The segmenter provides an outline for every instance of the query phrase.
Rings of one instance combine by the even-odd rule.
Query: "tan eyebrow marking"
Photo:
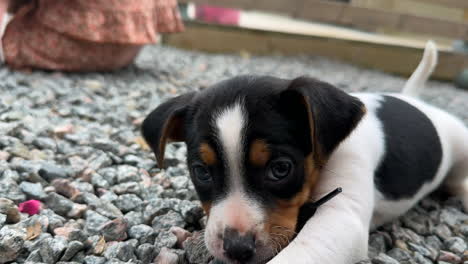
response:
[[[252,164],[256,166],[265,166],[266,164],[269,160],[271,156],[271,153],[267,144],[264,140],[260,139],[256,139],[251,145],[249,155],[249,159]]]
[[[210,165],[214,165],[216,162],[217,161],[216,154],[212,147],[206,143],[202,143],[200,146],[199,150],[201,158],[205,164]]]

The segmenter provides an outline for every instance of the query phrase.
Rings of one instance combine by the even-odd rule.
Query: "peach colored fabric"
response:
[[[157,42],[158,33],[180,32],[184,29],[177,8],[177,0],[31,0],[17,11],[14,18],[7,27],[3,40],[3,44],[6,62],[10,66],[16,68],[39,68],[52,70],[75,71],[101,71],[117,69],[131,63],[143,45]]]

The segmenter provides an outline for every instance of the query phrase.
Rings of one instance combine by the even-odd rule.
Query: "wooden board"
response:
[[[399,45],[390,45],[371,43],[364,41],[343,40],[338,38],[306,36],[249,29],[234,27],[203,24],[189,21],[186,25],[186,32],[179,34],[171,34],[164,37],[164,44],[175,46],[180,48],[220,53],[237,53],[244,51],[254,54],[264,55],[277,54],[292,55],[303,54],[325,56],[354,64],[387,72],[408,76],[412,73],[419,62],[424,49]],[[441,51],[439,55],[439,64],[432,77],[443,80],[453,80],[461,70],[468,67],[468,55],[457,54],[447,51]]]
[[[455,22],[442,19],[404,14],[383,10],[379,10],[355,6],[345,3],[321,0],[289,0],[287,5],[284,4],[284,0],[261,0],[257,1],[239,0],[192,0],[196,4],[208,4],[250,10],[257,10],[280,13],[296,18],[329,23],[344,25],[366,30],[370,30],[375,31],[382,27],[390,28],[394,30],[407,32],[428,34],[450,38],[468,40],[468,23]]]
[[[433,18],[457,22],[462,22],[466,21],[464,16],[466,11],[465,8],[456,7],[448,6],[442,4],[438,2],[430,2],[418,0],[352,0],[351,5],[358,7],[362,7],[367,8],[383,10],[400,13]]]

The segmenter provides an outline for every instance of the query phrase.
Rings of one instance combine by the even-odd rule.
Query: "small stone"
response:
[[[55,179],[62,179],[67,178],[71,176],[71,172],[70,171],[58,166],[52,164],[46,163],[44,163],[38,173],[44,179],[49,182],[51,182]]]
[[[47,207],[54,211],[56,213],[62,216],[67,216],[74,207],[74,203],[70,200],[63,196],[56,193],[50,192],[47,196],[45,200],[45,205],[46,203]]]
[[[440,261],[444,261],[450,263],[456,264],[461,262],[462,260],[460,257],[455,254],[451,252],[444,251],[440,251],[439,254],[438,260]]]
[[[25,181],[23,181],[19,186],[22,192],[26,194],[29,199],[32,199],[43,200],[47,195],[44,190],[41,184],[39,183],[33,183]]]
[[[430,258],[432,256],[431,251],[424,247],[416,244],[414,243],[409,242],[408,245],[409,249],[413,251],[415,251],[426,257]]]
[[[37,250],[32,251],[27,258],[25,262],[28,263],[42,263],[42,258],[40,254],[40,250],[39,249],[35,249]]]
[[[172,188],[177,189],[182,189],[187,188],[187,187],[189,183],[189,178],[185,176],[175,176],[177,177],[172,177],[170,180]]]
[[[152,262],[156,256],[155,251],[155,246],[147,243],[139,245],[136,251],[136,254],[139,260],[141,260],[143,264],[147,264],[152,263]]]
[[[41,244],[40,250],[40,254],[42,259],[45,263],[54,263],[58,261],[61,255],[65,250],[67,246],[66,240],[65,239],[60,237],[55,237],[57,238],[48,238],[44,240]]]
[[[88,166],[95,171],[108,166],[112,165],[112,160],[109,156],[104,153],[100,153],[102,154],[96,154],[89,158],[88,160],[89,164]]]
[[[68,244],[68,247],[63,255],[60,260],[63,261],[68,261],[72,259],[76,254],[84,248],[84,244],[78,241],[73,241]]]
[[[13,201],[10,200],[5,198],[0,198],[0,214],[2,214],[6,216],[5,222],[9,224],[11,224],[19,222],[21,218],[18,208]]]
[[[394,248],[386,253],[388,256],[396,260],[401,264],[415,264],[409,252],[406,251],[398,248]]]
[[[56,142],[52,139],[44,137],[36,137],[31,143],[40,149],[48,149],[55,150],[56,148]]]
[[[2,228],[6,221],[7,217],[5,214],[1,213],[0,214],[0,229]]]
[[[204,216],[204,212],[199,202],[192,201],[182,200],[179,204],[178,210],[181,214],[184,219],[189,223],[196,223]]]
[[[169,231],[173,233],[177,238],[177,246],[180,248],[184,247],[183,246],[183,244],[192,234],[188,231],[182,228],[175,226],[173,227],[171,227]]]
[[[125,219],[123,218],[118,218],[104,224],[100,227],[101,231],[101,233],[107,241],[122,241],[126,239],[127,237],[127,232],[126,234],[127,227],[127,223]]]
[[[427,245],[432,248],[438,251],[441,249],[442,249],[443,244],[437,236],[432,235],[425,238],[427,239],[425,240],[426,244]]]
[[[151,223],[154,217],[165,214],[174,208],[178,207],[180,200],[172,199],[162,199],[157,198],[150,200],[148,204],[145,208],[143,212],[144,216],[144,219],[146,223]]]
[[[179,256],[175,253],[170,250],[171,249],[166,248],[162,248],[154,261],[156,263],[173,264],[177,264],[179,260]]]
[[[117,179],[118,183],[131,182],[137,182],[141,181],[141,178],[139,174],[138,168],[132,166],[126,165],[121,165],[117,167]]]
[[[143,213],[139,212],[132,211],[128,213],[124,215],[124,217],[128,223],[128,226],[131,227],[135,225],[142,224],[144,223],[143,218]]]
[[[84,259],[84,264],[102,264],[106,263],[106,258],[102,257],[94,256],[86,256]]]
[[[84,193],[94,193],[94,189],[93,185],[87,182],[81,181],[82,180],[77,180],[73,182],[70,184],[81,192]]]
[[[26,200],[26,196],[22,193],[19,187],[15,181],[9,180],[3,180],[5,181],[0,181],[0,197],[5,198],[11,200],[16,203],[19,203],[25,200]]]
[[[119,196],[117,200],[114,201],[114,204],[124,213],[131,211],[138,210],[136,211],[141,211],[141,209],[143,202],[137,195],[133,194],[124,194]]]
[[[113,204],[111,202],[100,199],[95,195],[93,194],[88,193],[82,197],[87,204],[88,204],[90,208],[97,211],[100,214],[109,218],[114,219],[119,217],[123,217],[123,215],[121,211]]]
[[[103,168],[98,170],[97,173],[103,177],[105,181],[107,181],[109,185],[115,185],[117,182],[117,171],[116,169],[112,167],[107,167],[109,168]]]
[[[168,231],[164,231],[159,233],[155,240],[155,244],[154,244],[157,250],[159,250],[165,247],[169,248],[173,248],[177,243],[177,238],[172,232]]]
[[[166,230],[174,226],[177,226],[183,228],[185,227],[186,223],[180,214],[174,211],[170,210],[170,211],[163,215],[154,217],[153,221],[152,222],[152,226],[154,230]]]
[[[443,240],[445,240],[449,238],[453,235],[450,229],[447,225],[443,224],[439,225],[434,227],[434,233]]]
[[[104,252],[107,247],[107,246],[106,242],[103,236],[94,236],[89,239],[90,243],[91,252],[96,255],[100,255]]]
[[[8,226],[4,226],[0,231],[0,260],[6,262],[14,260],[18,255],[23,246],[26,235],[26,233],[16,228]]]
[[[396,260],[383,253],[380,253],[377,257],[373,258],[371,262],[374,264],[398,264],[400,263]]]
[[[129,237],[132,238],[138,239],[140,244],[148,243],[153,244],[155,240],[156,236],[156,234],[153,229],[152,227],[142,224],[138,225],[136,225],[131,227],[128,232]]]
[[[120,184],[114,185],[111,189],[112,191],[119,195],[128,193],[139,194],[141,193],[141,187],[139,183],[135,182],[125,182]]]
[[[116,258],[121,260],[122,261],[126,261],[135,260],[137,259],[135,255],[134,254],[134,248],[132,244],[131,243],[123,242],[113,242],[115,243],[110,243],[104,253],[104,255],[107,259],[111,259]]]
[[[445,246],[448,250],[457,254],[463,254],[463,252],[467,249],[467,245],[465,241],[462,238],[458,237],[451,237],[444,242]]]
[[[85,226],[85,230],[89,235],[93,235],[100,234],[101,230],[101,226],[105,223],[109,221],[109,218],[103,216],[96,212],[92,210],[87,210],[85,214],[86,221]]]
[[[418,252],[414,252],[414,259],[416,263],[421,264],[433,264],[434,262],[423,256],[419,253]]]
[[[82,192],[74,186],[72,184],[69,179],[56,179],[52,181],[52,186],[54,186],[58,193],[68,198],[73,199]]]
[[[99,188],[103,188],[106,189],[110,187],[110,185],[100,174],[96,173],[92,173],[91,176],[91,183],[95,186]]]

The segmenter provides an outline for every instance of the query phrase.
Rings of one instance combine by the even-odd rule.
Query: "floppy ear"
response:
[[[284,108],[289,108],[290,117],[294,119],[299,123],[306,124],[305,128],[310,135],[311,150],[316,161],[325,161],[335,149],[351,132],[356,126],[366,112],[364,104],[358,99],[331,85],[312,78],[304,77],[299,77],[291,82],[288,88],[281,93],[280,97]]]
[[[169,141],[185,141],[185,119],[188,105],[195,93],[193,92],[175,97],[161,104],[148,115],[143,122],[141,130],[144,138],[155,154],[158,165],[161,169],[163,167],[164,155],[166,143]]]

